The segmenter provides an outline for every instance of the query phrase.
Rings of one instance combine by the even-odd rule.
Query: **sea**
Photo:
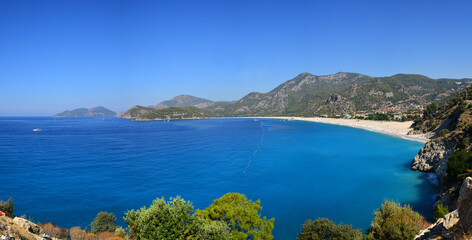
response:
[[[337,223],[349,224],[364,231],[369,228],[374,212],[387,199],[410,205],[428,219],[432,219],[432,207],[437,190],[426,174],[410,170],[410,163],[423,144],[419,142],[349,127],[301,121],[242,118],[137,122],[113,117],[69,118],[39,117],[0,117],[0,200],[14,199],[14,207],[16,216],[25,215],[37,222],[51,222],[66,228],[75,226],[88,227],[98,212],[105,211],[115,213],[119,225],[126,227],[123,217],[126,211],[150,205],[154,199],[180,196],[191,202],[196,209],[205,209],[214,200],[229,192],[240,192],[253,201],[259,200],[262,207],[260,214],[269,218],[275,218],[274,239],[295,239],[307,219],[328,218]]]

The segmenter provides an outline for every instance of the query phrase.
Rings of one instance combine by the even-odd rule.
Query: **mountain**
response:
[[[137,118],[143,114],[154,110],[156,110],[150,107],[145,107],[138,105],[136,105],[126,111],[126,112],[119,114],[120,119],[121,118],[133,119]]]
[[[432,79],[422,75],[406,74],[399,74],[388,77],[372,77],[357,73],[350,73],[340,72],[335,74],[320,76],[313,75],[309,73],[303,73],[294,78],[289,80],[267,93],[260,93],[256,92],[250,93],[235,103],[217,103],[207,108],[209,110],[220,116],[246,116],[283,115],[302,116],[325,115],[329,116],[350,114],[360,112],[391,111],[413,109],[420,109],[426,104],[445,97],[471,83],[472,79]]]
[[[357,73],[340,72],[335,74],[319,76],[304,72],[294,78],[283,83],[267,93],[252,92],[236,102],[216,102],[187,95],[180,95],[170,100],[159,103],[153,107],[159,109],[171,106],[194,106],[206,109],[214,115],[222,117],[231,116],[330,116],[366,114],[381,112],[405,113],[409,112],[419,114],[423,107],[431,102],[443,99],[471,84],[472,79],[432,79],[422,75],[412,74],[398,74],[387,77],[373,77]],[[151,110],[145,110],[141,109],[143,113]]]
[[[53,116],[55,117],[86,117],[107,116],[115,116],[117,112],[114,112],[104,107],[100,106],[92,108],[86,109],[88,108],[79,108],[71,111],[67,110],[57,114]]]
[[[156,109],[161,109],[171,107],[188,107],[193,106],[199,108],[203,108],[216,104],[212,101],[207,99],[195,97],[190,95],[179,95],[169,100],[161,102],[152,107]]]

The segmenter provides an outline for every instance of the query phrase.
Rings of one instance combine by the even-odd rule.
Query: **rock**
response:
[[[472,231],[472,179],[471,177],[467,177],[464,181],[460,189],[459,201],[460,203],[458,208],[459,218],[460,218],[458,223],[461,228],[467,232]]]
[[[440,184],[443,182],[446,175],[447,165],[447,161],[450,155],[452,155],[454,151],[454,144],[446,142],[441,139],[435,139],[426,143],[420,150],[418,154],[414,159],[411,166],[411,169],[426,172],[435,172],[438,178]]]
[[[447,230],[451,228],[458,222],[459,218],[459,214],[457,210],[454,211],[449,213],[426,229],[421,231],[420,232],[415,238],[415,240],[435,239],[436,238],[442,239],[441,237],[445,232]]]
[[[23,218],[17,217],[16,216],[13,220],[13,222],[34,234],[39,234],[43,231],[42,230],[39,226],[32,222]]]

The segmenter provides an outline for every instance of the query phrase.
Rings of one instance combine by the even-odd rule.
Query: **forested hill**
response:
[[[429,103],[446,98],[457,91],[464,88],[472,83],[472,79],[432,79],[422,75],[410,74],[399,74],[387,77],[372,77],[357,73],[340,72],[335,74],[319,76],[308,73],[302,73],[294,78],[283,83],[267,93],[252,92],[236,102],[213,102],[208,100],[187,95],[178,96],[170,100],[159,103],[153,108],[160,108],[165,106],[176,105],[196,106],[209,111],[201,113],[204,115],[224,117],[233,116],[272,116],[276,115],[291,116],[329,116],[352,115],[361,113],[390,112],[414,112],[418,113]],[[136,106],[126,112],[122,117],[137,118],[142,114],[152,110],[152,108]],[[135,115],[125,114],[131,112]]]
[[[446,97],[471,83],[472,79],[432,79],[422,75],[406,74],[399,74],[388,77],[371,77],[356,73],[347,73],[342,72],[331,75],[318,76],[307,73],[303,73],[279,86],[268,93],[262,93],[254,92],[247,95],[235,103],[217,103],[207,108],[218,115],[233,115],[237,116],[258,115],[299,115],[303,116],[324,115],[339,115],[352,114],[358,112],[370,112],[404,110],[409,108],[417,109],[435,100],[439,100]]]

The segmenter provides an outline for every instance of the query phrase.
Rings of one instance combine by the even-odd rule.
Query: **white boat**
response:
[[[37,128],[38,129],[34,129],[32,130],[36,132],[43,131],[41,129]]]

